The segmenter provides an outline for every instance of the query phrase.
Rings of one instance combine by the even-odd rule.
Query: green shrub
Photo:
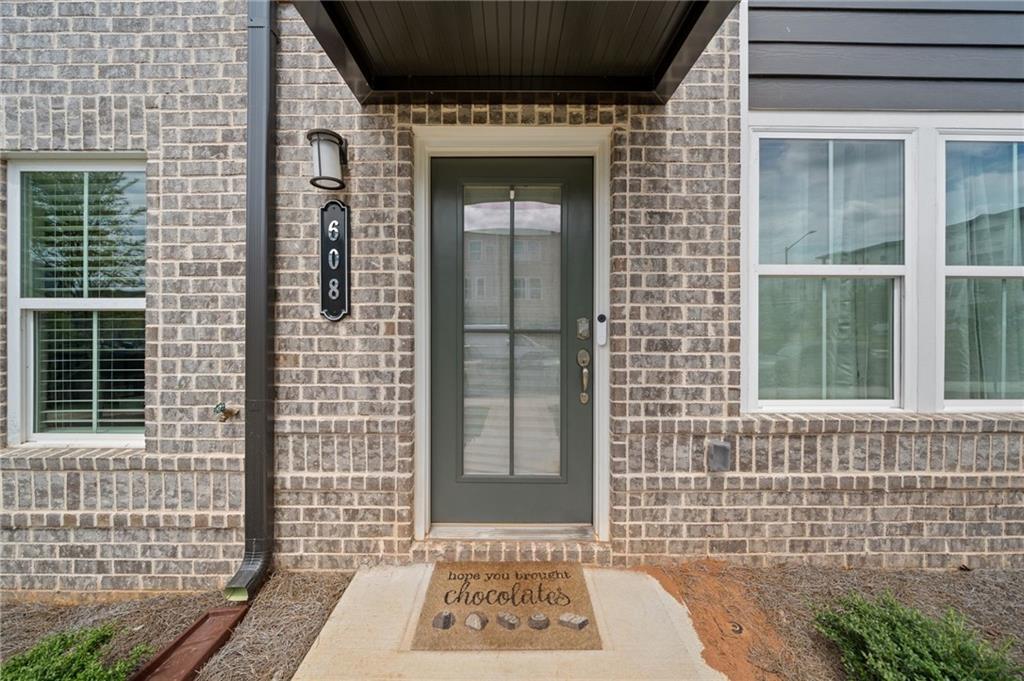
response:
[[[871,602],[856,593],[838,600],[838,607],[820,610],[816,614],[816,629],[839,647],[844,667],[850,679],[857,681],[1010,681],[1020,679],[1024,669],[1014,664],[1007,654],[1009,640],[998,649],[993,649],[969,629],[963,617],[952,608],[939,620],[927,617],[915,609],[903,606],[888,593]]]
[[[117,631],[110,625],[97,628],[58,633],[43,640],[31,649],[11,658],[0,667],[0,681],[124,681],[151,650],[146,646],[138,646],[132,650],[128,657],[111,665],[104,664],[103,652]]]

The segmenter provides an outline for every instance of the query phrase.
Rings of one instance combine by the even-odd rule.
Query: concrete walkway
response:
[[[520,651],[442,652],[410,650],[417,617],[431,574],[432,565],[364,568],[357,573],[297,671],[293,681],[404,679],[441,680],[497,679],[622,680],[660,679],[678,681],[703,680],[725,681],[725,677],[707,666],[701,656],[701,645],[685,607],[665,592],[653,578],[640,572],[605,569],[584,569],[603,645],[601,651]]]

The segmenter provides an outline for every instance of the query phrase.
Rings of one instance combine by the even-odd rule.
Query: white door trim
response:
[[[430,531],[430,274],[429,267],[430,201],[430,159],[435,156],[589,156],[594,158],[594,314],[610,314],[610,200],[611,126],[437,126],[413,125],[414,213],[414,381],[415,426],[413,523],[415,540],[424,540]],[[610,342],[602,346],[594,345],[594,506],[593,513],[594,533],[598,541],[610,541]]]

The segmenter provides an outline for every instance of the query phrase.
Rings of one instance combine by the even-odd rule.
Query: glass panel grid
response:
[[[958,268],[957,276],[948,276],[945,281],[945,323],[944,398],[952,400],[1024,400],[1024,220],[1024,143],[998,140],[949,140],[945,146],[945,192],[946,266]],[[1019,271],[1020,276],[994,276],[991,268],[1008,268]],[[974,270],[978,276],[968,276]]]
[[[771,275],[758,275],[758,399],[766,401],[893,401],[897,397],[898,292],[903,278],[891,275],[891,267],[904,264],[905,166],[903,141],[874,139],[764,138],[759,141],[758,212],[758,264],[771,266]],[[829,272],[833,266],[868,265],[853,278],[849,272]]]
[[[562,227],[561,186],[465,186],[463,190],[464,341],[463,346],[463,474],[471,476],[558,476],[561,471],[561,309]]]

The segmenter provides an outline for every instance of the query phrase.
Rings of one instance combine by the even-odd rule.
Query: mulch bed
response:
[[[279,572],[272,575],[253,602],[247,615],[230,640],[202,669],[198,678],[209,681],[242,679],[264,681],[290,679],[352,577],[344,573]],[[73,605],[21,602],[15,594],[4,594],[0,600],[0,659],[4,659],[30,648],[44,637],[61,631],[112,624],[120,630],[111,643],[108,657],[112,660],[124,657],[135,646],[145,644],[159,651],[209,609],[228,605],[219,591],[149,596],[114,602],[99,602]]]
[[[1009,654],[1024,665],[1024,570],[990,570],[962,571],[845,569],[799,565],[770,568],[750,568],[702,559],[665,568],[677,595],[686,603],[705,648],[704,658],[734,681],[815,681],[844,679],[837,650],[813,629],[814,607],[834,603],[837,598],[853,591],[873,597],[889,591],[899,600],[931,616],[940,616],[950,607],[958,609],[981,636],[995,645],[1007,638],[1015,639]]]

